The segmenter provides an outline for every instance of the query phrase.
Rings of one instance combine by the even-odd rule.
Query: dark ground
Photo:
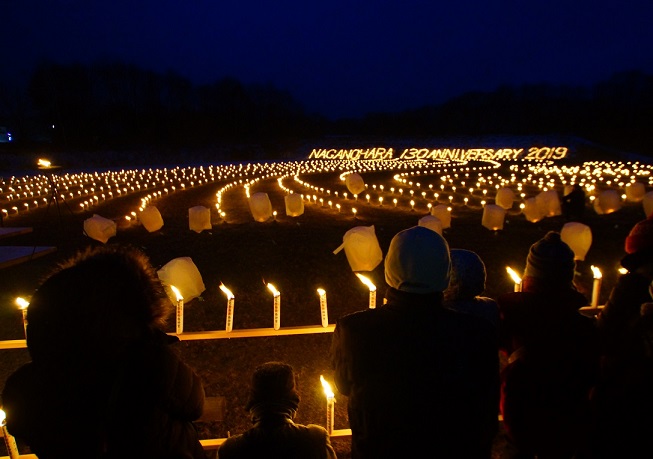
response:
[[[16,296],[29,298],[41,278],[55,262],[83,246],[101,244],[82,234],[83,221],[94,213],[119,221],[118,233],[109,243],[128,243],[143,247],[157,268],[177,257],[190,257],[199,269],[206,287],[203,295],[185,304],[184,331],[224,330],[227,300],[218,287],[222,281],[235,295],[234,329],[272,327],[272,296],[263,283],[272,282],[281,293],[281,326],[320,325],[320,311],[316,288],[321,287],[327,291],[329,319],[332,324],[340,315],[368,307],[368,289],[353,275],[343,251],[336,255],[331,252],[341,244],[344,233],[355,226],[373,225],[384,255],[393,235],[401,230],[417,224],[418,219],[427,214],[426,203],[420,198],[412,211],[405,195],[395,209],[390,203],[389,187],[394,185],[391,172],[362,173],[372,196],[371,205],[359,198],[357,219],[349,211],[353,200],[343,201],[342,213],[325,205],[305,203],[305,213],[298,217],[287,217],[284,212],[283,195],[273,176],[258,182],[252,190],[267,192],[278,215],[275,220],[259,223],[252,220],[242,186],[231,189],[222,196],[227,222],[220,221],[215,212],[216,193],[226,182],[217,182],[193,187],[162,197],[154,202],[166,222],[161,230],[150,233],[137,224],[126,227],[121,217],[136,209],[140,198],[146,191],[115,199],[80,213],[71,201],[72,211],[66,206],[42,208],[5,218],[4,226],[32,226],[33,233],[1,241],[3,245],[55,245],[57,253],[0,270],[0,339],[23,339],[21,316],[13,303]],[[249,377],[256,365],[268,360],[285,360],[297,369],[302,400],[297,422],[325,424],[325,400],[319,380],[320,373],[332,382],[328,353],[331,334],[314,335],[218,340],[186,341],[178,345],[181,356],[202,376],[208,397],[225,397],[226,404],[223,419],[198,423],[203,438],[217,438],[244,431],[249,426],[244,407]],[[452,224],[443,234],[451,247],[476,251],[486,263],[488,274],[486,295],[494,297],[514,288],[504,269],[507,265],[522,272],[529,246],[550,230],[559,231],[565,222],[561,216],[549,217],[537,223],[528,222],[519,211],[517,201],[507,216],[503,231],[491,231],[481,226],[481,208],[478,202],[462,205],[462,193],[455,194]],[[623,240],[634,224],[645,217],[640,203],[627,203],[621,210],[607,215],[598,215],[588,206],[584,222],[592,228],[593,243],[585,261],[579,264],[579,288],[590,298],[591,280],[590,265],[597,265],[603,270],[604,278],[600,303],[604,302],[617,276],[616,268],[623,253]],[[213,209],[213,228],[198,234],[188,229],[188,208],[199,205]],[[3,350],[0,362],[0,385],[4,385],[7,376],[28,359],[27,350]],[[317,188],[346,191],[336,172],[301,177]],[[335,429],[348,428],[345,397],[337,393]],[[378,301],[383,298],[384,284],[382,263],[368,275],[379,288]],[[333,439],[340,459],[349,457],[349,438]],[[385,184],[386,203],[380,207],[370,184]],[[438,175],[421,177],[423,190],[429,183],[440,184]],[[502,458],[503,438],[499,434],[495,458]],[[288,179],[285,184],[301,193],[307,191]],[[528,198],[536,194],[536,188],[525,189]],[[167,331],[174,332],[174,320],[172,316]]]

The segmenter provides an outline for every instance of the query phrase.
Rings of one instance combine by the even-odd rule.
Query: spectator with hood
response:
[[[245,408],[250,414],[253,426],[242,434],[230,437],[218,449],[218,459],[241,459],[260,458],[283,459],[336,459],[336,455],[331,445],[329,435],[324,427],[312,424],[306,425],[297,424],[293,420],[299,406],[300,396],[296,389],[295,374],[291,366],[282,362],[271,361],[258,366],[254,372],[251,383],[250,396]]]
[[[522,291],[508,293],[498,297],[501,318],[499,331],[501,349],[509,359],[502,372],[501,409],[508,438],[515,451],[515,458],[572,458],[584,447],[590,418],[590,393],[598,377],[599,361],[597,329],[593,318],[582,315],[578,310],[587,304],[586,298],[576,290],[573,284],[575,268],[574,253],[560,238],[560,233],[551,231],[530,247],[522,282]]]
[[[201,380],[194,371],[181,360],[171,346],[178,338],[169,336],[161,330],[173,307],[148,259],[140,250],[116,246],[99,246],[81,252],[64,262],[45,280],[32,297],[27,314],[27,345],[31,360],[8,378],[2,396],[8,431],[40,458],[129,459],[133,458],[170,459],[204,459],[205,455],[193,422],[201,416],[205,396]]]
[[[592,457],[598,458],[627,457],[653,457],[653,416],[653,307],[651,295],[653,276],[653,214],[646,219],[637,223],[626,238],[624,246],[626,254],[620,264],[629,271],[619,277],[598,317],[598,322],[602,340],[602,358],[601,379],[594,392],[593,401],[596,417],[592,439]]]
[[[352,459],[413,457],[490,458],[493,440],[498,429],[499,357],[495,331],[487,320],[443,307],[443,292],[449,284],[450,258],[448,243],[440,234],[424,227],[417,226],[401,231],[392,238],[385,260],[386,303],[380,307],[352,313],[338,319],[333,337],[331,356],[337,390],[348,398],[348,414],[352,435]]]
[[[451,249],[450,253],[452,266],[449,285],[444,292],[444,305],[449,308],[484,318],[498,328],[499,316],[498,305],[494,299],[482,295],[486,287],[486,269],[484,263],[478,254],[472,251],[463,249]]]

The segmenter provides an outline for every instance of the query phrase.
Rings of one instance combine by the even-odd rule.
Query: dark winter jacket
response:
[[[256,413],[253,418],[254,426],[242,434],[230,437],[219,447],[218,454],[218,459],[257,459],[261,458],[276,459],[336,459],[336,455],[331,445],[328,433],[324,427],[316,425],[303,425],[294,423],[292,419],[293,411],[280,408],[276,410],[268,410]]]
[[[599,347],[598,334],[594,319],[580,314],[579,309],[587,303],[583,295],[572,288],[557,288],[551,287],[534,292],[512,292],[498,297],[501,315],[500,330],[500,347],[509,358],[508,364],[502,371],[502,387],[501,408],[507,434],[522,452],[532,454],[558,454],[562,457],[570,457],[583,443],[586,429],[589,424],[589,400],[591,389],[598,379],[599,361]]]
[[[338,391],[348,397],[348,411],[352,437],[352,458],[442,457],[451,458],[488,458],[497,426],[499,387],[499,366],[496,333],[488,321],[442,307],[442,293],[414,294],[388,288],[387,303],[381,307],[353,313],[338,319],[334,333],[332,347],[332,361],[335,372],[335,383]]]
[[[63,458],[107,459],[112,458],[202,459],[206,457],[192,422],[201,416],[204,402],[204,391],[198,377],[191,368],[184,364],[167,344],[168,336],[156,331],[149,340],[136,344],[114,365],[98,365],[87,361],[85,366],[74,368],[31,362],[18,369],[7,381],[2,396],[10,433],[27,444],[40,459]]]

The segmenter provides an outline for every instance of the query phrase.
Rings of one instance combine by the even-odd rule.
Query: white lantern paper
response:
[[[255,221],[260,222],[265,222],[272,217],[272,207],[271,202],[267,193],[262,192],[258,192],[251,195],[249,199],[249,204],[250,210]]]
[[[100,242],[105,243],[112,237],[116,235],[117,227],[116,223],[112,220],[99,216],[101,215],[94,214],[93,216],[85,220],[83,224],[84,233],[89,237]]]
[[[506,217],[506,210],[502,207],[495,204],[486,204],[483,208],[483,217],[481,220],[481,225],[490,230],[494,231],[503,229],[503,222]]]
[[[376,236],[374,226],[357,226],[347,231],[343,237],[343,244],[332,253],[337,254],[344,248],[346,256],[352,271],[371,271],[375,269],[383,259],[383,254]]]
[[[575,255],[575,260],[584,261],[585,257],[591,246],[592,242],[592,233],[590,227],[579,222],[569,222],[564,224],[560,232],[561,240],[567,244],[571,248]]]
[[[495,204],[507,210],[511,209],[513,205],[515,197],[513,190],[507,187],[503,187],[498,190],[495,197]]]
[[[630,202],[639,202],[643,199],[646,192],[644,184],[640,182],[633,182],[628,184],[625,188],[626,200]]]
[[[612,189],[608,189],[600,192],[594,203],[594,210],[599,214],[609,214],[614,212],[620,209],[622,204],[620,195],[617,191]]]
[[[304,202],[300,194],[293,193],[285,196],[284,198],[286,210],[286,215],[292,217],[296,217],[302,215],[304,212]]]
[[[534,223],[540,221],[544,216],[540,207],[537,202],[536,197],[532,197],[525,200],[524,205],[522,212],[528,221]]]
[[[196,206],[189,209],[189,229],[198,233],[200,233],[204,230],[208,230],[212,229],[210,209],[206,207],[202,206]]]
[[[442,235],[442,224],[440,220],[436,217],[432,215],[426,215],[418,220],[418,226],[423,226],[432,230],[441,235]]]
[[[139,214],[139,220],[148,232],[153,232],[161,229],[164,224],[162,217],[158,209],[154,206],[146,206]]]
[[[431,215],[439,219],[443,230],[449,228],[451,225],[451,213],[447,206],[442,204],[438,204],[440,205],[434,206],[431,210]]]
[[[646,217],[650,216],[653,212],[653,191],[650,191],[644,195],[642,202],[644,212]]]
[[[535,201],[538,206],[543,217],[550,217],[557,216],[562,214],[561,207],[560,199],[557,192],[553,189],[549,190],[543,191],[536,195]]]
[[[346,176],[345,181],[347,187],[350,193],[357,195],[360,195],[365,189],[365,184],[360,174],[356,173],[351,173]]]
[[[179,290],[181,295],[186,303],[199,296],[206,290],[199,270],[190,257],[180,257],[172,260],[167,263],[160,269],[156,272],[163,285],[173,285]],[[170,296],[171,301],[175,304],[177,303],[176,297]],[[170,295],[172,295],[171,289],[167,289]]]

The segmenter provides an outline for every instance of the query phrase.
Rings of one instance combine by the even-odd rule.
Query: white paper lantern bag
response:
[[[482,218],[482,226],[490,230],[501,230],[503,229],[506,212],[506,209],[500,206],[492,204],[488,204],[484,206]]]
[[[448,207],[442,204],[438,204],[440,205],[434,206],[431,210],[431,215],[439,219],[443,230],[449,228],[451,225],[451,212]]]
[[[557,192],[553,189],[544,191],[535,196],[535,201],[538,206],[543,217],[550,217],[557,216],[562,214],[561,207],[560,199]]]
[[[139,212],[138,216],[139,220],[148,232],[152,232],[157,231],[163,227],[164,223],[162,217],[158,209],[154,206],[146,206],[143,210]]]
[[[590,227],[579,222],[569,222],[564,224],[560,232],[561,240],[567,244],[571,248],[575,255],[575,260],[585,261],[585,257],[591,246],[592,242],[592,233]]]
[[[344,248],[346,256],[352,271],[371,271],[375,269],[382,260],[383,256],[378,240],[376,236],[374,226],[361,226],[355,227],[347,231],[343,237],[343,244],[332,253],[337,254]]]
[[[249,199],[249,205],[251,213],[255,221],[260,222],[265,222],[269,220],[272,216],[272,207],[271,202],[267,193],[262,192],[258,192],[251,195]]]
[[[186,303],[199,296],[206,290],[199,270],[190,257],[179,257],[170,261],[157,271],[157,274],[162,283],[167,286],[173,285],[177,288]],[[170,291],[170,289],[166,289],[172,302],[176,304],[176,299]]]
[[[345,180],[347,188],[352,194],[359,195],[365,190],[365,184],[361,175],[357,173],[351,173],[346,176]]]
[[[532,197],[525,200],[524,205],[522,212],[528,221],[534,223],[540,221],[544,216],[541,207],[539,206],[535,197]]]
[[[189,208],[189,229],[198,233],[200,233],[204,230],[208,230],[212,229],[211,220],[211,216],[210,209],[204,206],[197,206]]]
[[[117,227],[116,223],[112,220],[99,216],[101,215],[94,214],[93,216],[85,220],[83,224],[84,233],[89,237],[100,242],[105,243],[112,237],[116,235]]]
[[[643,199],[646,192],[644,184],[640,182],[634,182],[627,184],[625,188],[626,200],[630,202],[639,202]]]
[[[432,215],[426,215],[418,220],[418,226],[423,226],[432,230],[441,235],[442,235],[442,224],[440,220],[436,217]]]
[[[495,198],[495,204],[507,210],[511,209],[513,205],[515,197],[514,191],[508,187],[504,187],[497,190]]]
[[[607,189],[600,192],[598,196],[594,201],[594,210],[599,214],[609,214],[614,212],[620,209],[622,205],[621,198],[620,194],[615,190],[611,189]]]
[[[653,191],[650,191],[644,195],[642,202],[643,209],[646,217],[650,216],[653,212]]]
[[[285,205],[286,209],[286,215],[292,217],[298,217],[304,213],[304,203],[301,195],[294,193],[284,196]]]

